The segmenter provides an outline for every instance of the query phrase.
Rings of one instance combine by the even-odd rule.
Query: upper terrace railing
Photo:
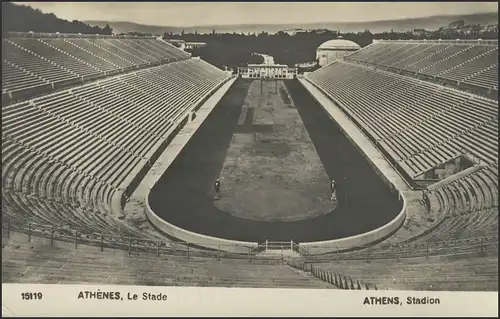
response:
[[[474,40],[468,39],[442,40],[441,39],[433,40],[421,39],[423,40],[411,40],[413,39],[407,40],[382,40],[373,39],[373,43],[387,42],[388,43],[402,43],[425,44],[448,44],[461,45],[459,44],[468,45],[485,45],[498,46],[498,40],[492,40],[472,39]]]
[[[3,38],[75,38],[108,39],[155,39],[158,37],[152,36],[148,36],[126,35],[111,35],[89,34],[85,34],[77,33],[79,34],[67,33],[58,33],[60,32],[52,33],[48,33],[26,32],[4,32],[2,35]]]
[[[290,266],[303,271],[311,273],[312,275],[321,280],[329,283],[333,285],[339,289],[350,290],[379,290],[375,284],[368,283],[328,270],[323,269],[311,263],[307,263],[303,261],[293,260],[295,259],[289,259],[286,263]]]
[[[288,242],[269,242],[260,244],[257,248],[249,248],[247,253],[231,253],[226,251],[223,244],[208,250],[203,243],[176,241],[168,241],[131,237],[126,237],[115,234],[93,233],[85,233],[72,228],[50,225],[44,225],[30,222],[26,223],[13,222],[8,216],[4,216],[2,222],[3,235],[9,239],[11,232],[26,234],[29,243],[36,238],[43,238],[50,241],[51,246],[56,241],[60,242],[73,243],[76,250],[81,245],[100,247],[101,251],[105,249],[114,249],[127,250],[130,255],[134,252],[139,252],[160,255],[164,254],[186,256],[188,259],[192,257],[225,258],[232,258],[237,259],[246,258],[255,259],[259,253],[268,249],[275,250],[279,249],[286,250],[290,248],[308,260],[361,260],[424,257],[447,255],[457,255],[475,253],[485,253],[489,252],[498,253],[498,237],[479,237],[447,241],[410,243],[406,244],[388,244],[379,246],[374,250],[368,249],[356,252],[356,254],[340,252],[315,255],[309,255],[307,249],[292,241]],[[278,254],[264,257],[267,258],[284,259],[284,254]]]
[[[291,240],[289,241],[270,241],[266,240],[265,242],[261,243],[255,248],[251,251],[256,254],[261,252],[270,251],[287,251],[291,250],[299,254],[304,256],[307,255],[307,250]]]

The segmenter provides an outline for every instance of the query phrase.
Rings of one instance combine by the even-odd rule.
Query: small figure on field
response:
[[[330,198],[332,202],[335,202],[336,200],[336,184],[335,180],[332,179],[330,184],[331,194]]]
[[[215,197],[215,199],[219,199],[221,198],[220,193],[220,181],[218,177],[214,183]]]

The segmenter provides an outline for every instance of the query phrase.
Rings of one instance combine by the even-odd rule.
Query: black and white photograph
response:
[[[331,293],[332,307],[319,314],[339,315],[335,308],[372,315],[384,310],[412,314],[446,314],[457,313],[498,315],[498,2],[79,2],[2,2],[2,261],[3,315],[46,314],[60,306],[61,315],[80,315],[69,304],[91,311],[99,302],[111,315],[174,303],[176,289],[200,289],[200,297],[216,306],[218,292],[237,298],[238,292],[251,293],[253,315],[274,315],[288,307],[289,315],[309,315],[307,296],[329,308],[315,293]],[[466,305],[441,293],[490,293],[496,303]],[[278,308],[271,311],[259,306],[262,298]],[[335,296],[345,296],[345,302],[335,304]]]

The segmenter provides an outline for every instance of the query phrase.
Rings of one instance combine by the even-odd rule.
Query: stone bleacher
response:
[[[392,259],[379,259],[367,261],[359,261],[340,260],[329,262],[318,261],[313,263],[314,267],[342,274],[357,280],[376,285],[378,289],[403,290],[448,291],[498,291],[498,256],[491,256],[468,258],[448,256],[405,258],[404,260]]]
[[[451,255],[471,253],[478,253],[482,251],[498,252],[498,181],[496,169],[491,167],[485,167],[463,176],[449,183],[426,192],[430,204],[428,216],[436,221],[428,228],[418,233],[406,234],[406,237],[398,236],[398,232],[380,243],[359,250],[308,257],[309,261],[322,260],[328,257],[332,259],[357,261],[355,260],[389,259],[435,255]]]
[[[428,192],[431,213],[436,219],[435,224],[420,234],[414,234],[405,240],[397,240],[397,233],[387,240],[373,246],[355,251],[315,256],[308,256],[300,262],[306,269],[312,265],[316,268],[369,284],[376,285],[378,289],[476,291],[498,291],[498,181],[496,168],[486,167]]]
[[[317,85],[335,101],[339,103],[346,113],[356,120],[411,178],[465,153],[471,154],[488,164],[498,163],[498,110],[497,101],[491,100],[397,74],[373,69],[365,66],[339,61],[318,70],[308,75],[308,79]]]
[[[498,163],[498,106],[496,101],[491,100],[397,74],[347,62],[335,62],[308,75],[308,79],[339,104],[341,108],[359,124],[378,146],[382,148],[409,177],[413,178],[426,171],[450,160],[461,154],[467,153],[479,158],[486,167],[437,189],[432,189],[428,194],[431,205],[432,217],[439,219],[439,227],[428,230],[428,234],[422,237],[421,242],[452,240],[471,237],[492,236],[498,231],[498,176],[496,170]],[[386,44],[375,43],[372,50],[380,56],[389,50]],[[376,59],[365,51],[361,50],[359,55],[366,60]],[[398,44],[403,51],[408,44]]]
[[[377,41],[370,45],[345,57],[345,60],[374,65],[396,70],[427,75],[461,83],[465,83],[484,88],[498,91],[498,72],[496,72],[498,65],[498,45],[488,44],[478,41],[474,44],[470,41],[451,43],[447,41],[428,41],[428,45],[420,41]]]
[[[370,66],[374,64],[390,66],[396,64],[417,66],[418,71],[437,72],[450,75],[465,74],[472,71],[482,73],[477,66],[498,52],[496,48],[458,47],[446,46],[448,50],[444,53],[445,46],[402,43],[376,43],[349,56],[349,61],[360,61],[368,65],[337,61],[310,74],[306,77],[341,107],[390,158],[411,178],[465,153],[480,159],[483,166],[448,182],[427,190],[430,227],[413,232],[404,226],[389,238],[372,246],[357,250],[307,257],[304,262],[313,264],[317,268],[376,285],[379,289],[456,290],[497,290],[498,277],[498,105],[496,101]],[[443,59],[456,64],[454,68],[443,68]],[[432,53],[435,57],[442,53],[441,58],[432,60],[425,58]],[[468,58],[462,63],[457,62],[459,56]]]
[[[40,38],[14,36],[3,38],[2,53],[3,58],[2,71],[2,91],[4,98],[4,102],[21,97],[28,97],[62,87],[135,69],[182,60],[190,58],[188,54],[163,41],[149,38],[141,38],[134,39],[106,37],[98,38],[70,37]]]
[[[496,169],[490,166],[479,169],[472,173],[461,177],[436,189],[431,189],[426,193],[429,198],[431,215],[435,216],[437,219],[436,227],[430,229],[420,236],[407,240],[407,242],[418,243],[474,239],[483,237],[488,238],[497,236],[498,232],[498,178]]]
[[[142,236],[115,218],[120,215],[121,205],[128,195],[127,189],[131,182],[144,167],[149,167],[159,149],[167,144],[172,133],[193,109],[209,94],[228,78],[226,73],[199,59],[188,59],[136,71],[46,95],[27,101],[2,107],[2,190],[8,214],[15,219],[24,219],[43,224],[65,225],[84,231],[122,232],[129,235]]]
[[[117,218],[116,198],[120,204],[127,195],[127,188],[140,169],[149,165],[157,150],[168,141],[172,132],[193,108],[228,77],[224,72],[198,59],[188,59],[168,44],[152,39],[77,38],[45,39],[7,39],[3,65],[3,92],[50,86],[60,82],[117,74],[94,82],[2,107],[2,212],[16,223],[31,222],[76,230],[90,234],[101,233],[157,240],[157,233],[144,233]],[[355,251],[308,257],[306,261],[324,269],[375,285],[381,289],[498,290],[498,261],[490,255],[498,252],[498,110],[497,102],[409,77],[348,62],[337,62],[311,73],[307,78],[339,104],[411,178],[467,152],[482,160],[485,167],[428,192],[430,216],[436,219],[432,227],[406,238],[395,236],[373,246]],[[4,244],[2,266],[3,282],[94,283],[151,285],[177,285],[328,288],[333,286],[286,265],[260,261],[203,258],[159,257],[152,255],[126,256],[124,251],[99,252],[95,247],[40,246],[25,243]],[[489,61],[497,52],[474,46],[396,43],[392,44],[376,43],[348,57],[365,63],[395,67],[488,85],[496,66]],[[476,254],[471,258],[448,257],[461,254]],[[54,265],[65,270],[53,272]],[[488,256],[477,254],[488,251]]]
[[[97,247],[79,246],[76,250],[73,243],[55,242],[52,247],[45,238],[32,238],[31,243],[27,243],[26,235],[11,233],[11,239],[3,238],[2,259],[2,283],[32,283],[56,284],[60,283],[87,284],[143,285],[154,286],[242,287],[261,288],[313,288],[336,289],[333,285],[326,283],[307,273],[299,271],[277,260],[254,259],[250,262],[248,258],[224,259],[197,257],[190,256],[189,260],[186,256],[144,254],[132,253],[131,257],[125,250],[106,249],[103,253]]]

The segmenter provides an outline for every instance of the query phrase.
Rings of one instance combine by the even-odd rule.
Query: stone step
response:
[[[274,256],[293,257],[301,257],[301,255],[295,251],[294,251],[290,249],[282,249],[284,250],[276,249],[269,249],[265,251],[259,253],[258,256],[266,256],[270,257]]]

